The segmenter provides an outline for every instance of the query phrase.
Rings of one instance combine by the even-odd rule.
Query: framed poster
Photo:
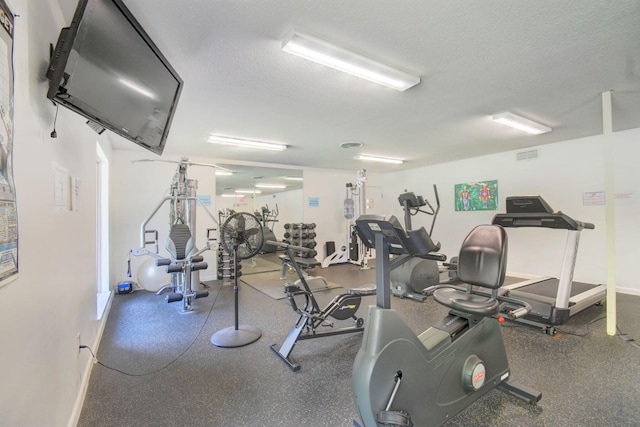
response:
[[[458,184],[454,186],[455,211],[473,211],[498,210],[498,180],[483,181]]]
[[[3,123],[0,127],[0,286],[12,281],[18,274],[18,235],[16,197],[12,169],[13,127],[13,101],[14,91],[13,68],[13,41],[14,17],[4,0],[0,0],[0,22],[2,26],[0,30],[0,119]]]

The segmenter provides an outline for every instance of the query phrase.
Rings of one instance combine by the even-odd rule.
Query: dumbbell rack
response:
[[[317,251],[313,248],[317,246],[315,229],[316,225],[315,223],[288,223],[284,224],[285,230],[283,243],[299,246],[311,249],[309,252],[297,252],[295,256],[303,258],[313,258],[317,255]]]

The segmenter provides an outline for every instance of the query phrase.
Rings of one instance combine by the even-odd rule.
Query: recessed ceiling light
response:
[[[292,176],[288,176],[284,178],[286,179],[284,180],[299,181],[303,181],[303,177]]]

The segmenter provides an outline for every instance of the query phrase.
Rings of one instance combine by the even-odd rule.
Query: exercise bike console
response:
[[[420,255],[416,248],[425,247],[425,242],[416,241],[420,236],[407,234],[394,216],[362,215],[356,222],[356,227],[368,245],[375,246],[378,296],[377,305],[369,308],[362,344],[353,365],[353,388],[360,418],[353,423],[367,427],[388,426],[439,426],[489,391],[498,386],[532,403],[540,400],[541,392],[510,382],[510,371],[500,326],[495,318],[507,300],[498,292],[505,278],[507,246],[507,234],[501,226],[482,225],[473,229],[462,244],[458,263],[458,277],[465,284],[458,286],[449,284],[433,286],[435,301],[450,308],[450,312],[443,320],[417,335],[390,306],[389,283],[390,254]],[[522,317],[530,308],[527,303],[509,298],[508,302],[519,307],[509,315]]]

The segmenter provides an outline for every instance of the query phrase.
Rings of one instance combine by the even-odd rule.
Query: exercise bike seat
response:
[[[461,312],[481,316],[492,316],[498,314],[500,307],[497,290],[502,286],[506,273],[507,235],[503,227],[491,225],[480,225],[473,229],[462,244],[458,260],[458,278],[469,286],[465,288],[458,286],[444,286],[436,290],[433,295],[435,300],[442,305]],[[473,293],[473,286],[492,290],[490,295],[481,292]]]

